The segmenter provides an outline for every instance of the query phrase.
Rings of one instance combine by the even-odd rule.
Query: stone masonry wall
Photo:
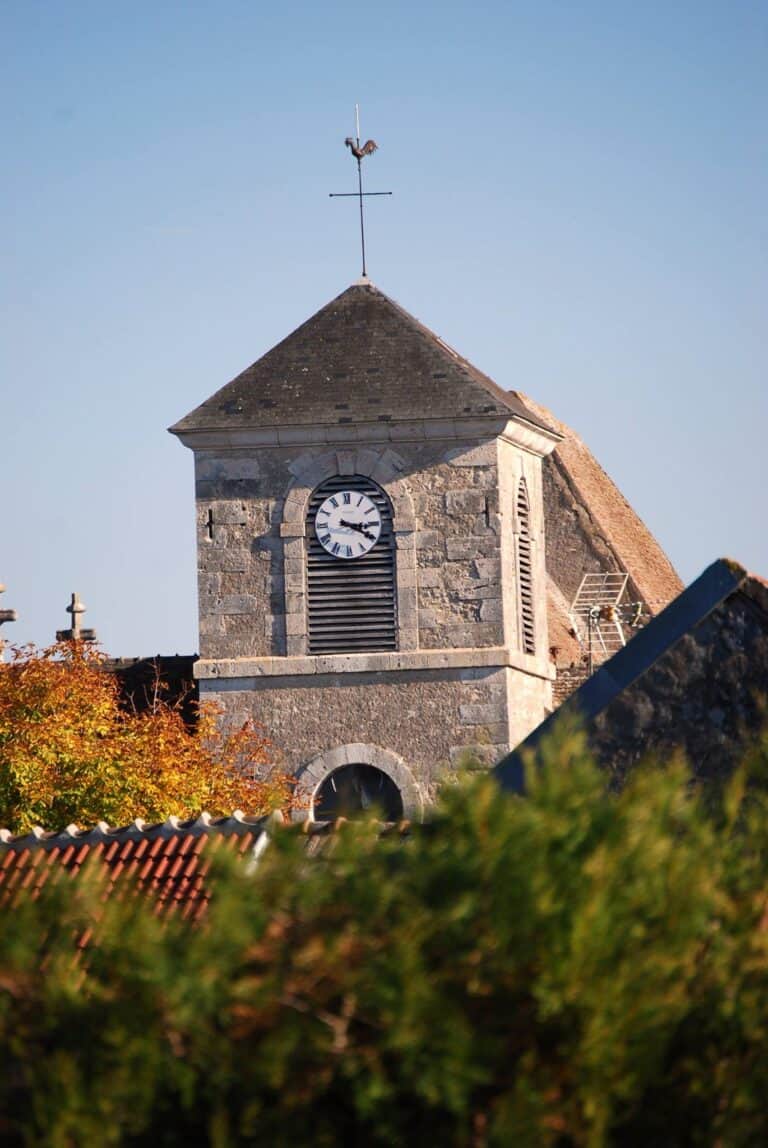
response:
[[[588,510],[572,488],[567,475],[555,452],[543,461],[543,502],[546,518],[546,567],[570,606],[575,596],[584,574],[618,571],[621,567],[610,545],[597,527]],[[632,599],[639,597],[635,586],[630,581],[629,594]]]
[[[401,756],[418,781],[427,800],[433,799],[440,776],[474,757],[490,765],[508,751],[508,670],[496,668],[470,668],[462,670],[364,674],[314,675],[276,678],[232,679],[225,682],[201,682],[201,701],[214,700],[223,710],[223,721],[238,725],[248,718],[262,722],[274,744],[282,751],[287,768],[293,773],[315,755],[347,743],[373,742]],[[526,733],[536,722],[529,722]]]
[[[286,541],[280,535],[284,498],[290,489],[298,456],[320,455],[321,451],[273,448],[256,451],[197,452],[196,464],[200,645],[203,659],[286,655],[286,606],[283,578]],[[505,639],[501,582],[501,521],[499,515],[497,445],[495,440],[460,444],[435,441],[397,444],[397,468],[412,500],[417,526],[412,539],[402,539],[416,546],[418,646],[423,649],[502,646]]]

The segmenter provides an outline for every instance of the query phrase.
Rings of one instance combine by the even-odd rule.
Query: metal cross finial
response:
[[[97,639],[96,630],[80,627],[80,615],[84,613],[86,608],[76,592],[72,592],[70,604],[66,608],[67,612],[71,614],[72,623],[70,628],[56,631],[56,641],[61,642],[68,641],[77,642],[81,641],[94,643]]]
[[[329,197],[357,197],[359,201],[360,229],[362,257],[362,276],[367,278],[366,263],[363,199],[370,196],[392,195],[392,192],[364,192],[362,181],[362,161],[364,157],[371,155],[379,148],[374,140],[369,139],[361,147],[359,119],[359,105],[355,104],[355,137],[347,137],[344,142],[357,161],[358,177],[358,191],[351,193],[329,193]]]

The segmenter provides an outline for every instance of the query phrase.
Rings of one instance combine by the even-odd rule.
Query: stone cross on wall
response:
[[[85,612],[86,608],[76,592],[72,592],[70,604],[65,608],[73,620],[70,628],[56,631],[56,640],[60,642],[69,641],[76,642],[80,641],[95,642],[97,639],[96,630],[80,627],[80,616]]]
[[[0,626],[4,623],[9,622],[13,622],[17,620],[17,615],[15,610],[11,609],[2,609],[0,612]],[[0,641],[0,658],[2,658],[4,644],[1,638]],[[4,592],[5,586],[0,583],[0,593]]]

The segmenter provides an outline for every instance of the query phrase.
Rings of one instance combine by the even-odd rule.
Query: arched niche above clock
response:
[[[396,552],[392,524],[392,506],[384,490],[370,478],[360,475],[334,475],[317,486],[308,500],[305,538],[308,654],[397,650]]]

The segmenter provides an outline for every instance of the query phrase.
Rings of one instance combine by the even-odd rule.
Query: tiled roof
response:
[[[101,859],[109,873],[109,893],[122,876],[134,877],[139,888],[155,897],[160,912],[179,911],[185,917],[197,917],[209,897],[204,882],[214,854],[222,848],[240,856],[253,851],[265,831],[266,818],[250,819],[237,812],[230,817],[212,818],[206,812],[196,819],[184,821],[173,817],[161,824],[147,826],[140,819],[127,826],[114,829],[102,823],[87,831],[71,826],[61,833],[47,833],[39,828],[18,837],[0,829],[0,908],[11,907],[23,898],[35,897],[53,873],[64,871],[74,880],[88,860]]]
[[[172,817],[162,824],[147,825],[139,819],[126,827],[112,828],[103,823],[84,831],[73,825],[56,834],[38,828],[20,836],[0,829],[0,910],[13,907],[25,899],[35,898],[52,875],[63,872],[74,881],[88,861],[100,860],[108,871],[107,897],[128,877],[155,901],[158,913],[179,912],[184,919],[198,919],[211,895],[205,880],[215,854],[223,849],[236,856],[256,860],[268,842],[269,831],[293,831],[303,835],[309,856],[325,850],[345,821],[342,817],[334,822],[304,822],[283,826],[280,814],[252,819],[237,811],[230,816],[215,818],[204,812],[198,819],[184,820]],[[381,836],[395,833],[406,838],[411,830],[407,821],[379,826]]]
[[[265,428],[283,426],[374,423],[403,420],[477,418],[509,419],[515,415],[539,427],[548,425],[515,394],[507,393],[367,280],[351,286],[263,356],[170,429],[174,433],[218,429]]]

